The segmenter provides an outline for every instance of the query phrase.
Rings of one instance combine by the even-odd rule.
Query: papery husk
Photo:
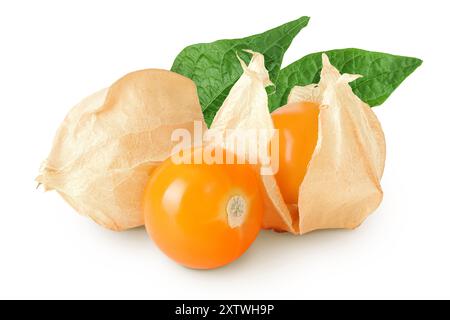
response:
[[[360,77],[358,75],[340,74],[338,70],[330,64],[328,57],[324,53],[323,58],[323,67],[319,84],[293,88],[288,99],[288,103],[307,101],[315,102],[320,105],[318,138],[317,145],[310,161],[307,172],[299,189],[298,209],[290,206],[293,226],[281,226],[273,222],[265,227],[282,231],[290,231],[299,234],[304,234],[315,230],[337,228],[353,229],[359,226],[379,205],[382,200],[383,194],[380,182],[384,168],[386,154],[385,139],[380,123],[369,106],[363,102],[353,93],[348,83]],[[274,206],[284,204],[282,197],[274,193],[271,199]],[[279,188],[272,181],[270,188],[275,189]],[[278,214],[282,217],[285,213],[279,210]]]
[[[222,147],[226,149],[228,145],[227,141],[235,139],[237,135],[241,134],[241,130],[268,130],[267,140],[261,139],[257,141],[248,141],[248,144],[257,144],[259,149],[267,148],[273,135],[274,128],[271,116],[269,112],[267,94],[265,87],[272,85],[267,71],[264,64],[264,56],[259,53],[245,50],[253,55],[248,67],[240,58],[241,65],[243,69],[243,74],[233,87],[215,117],[207,134],[213,134],[222,133],[224,136],[222,143]],[[264,200],[266,209],[264,214],[263,227],[271,227],[294,232],[292,219],[288,208],[284,202],[276,201],[281,195],[273,175],[262,175],[262,191],[265,192]],[[249,138],[245,136],[239,136],[240,140]],[[236,131],[236,135],[232,133]]]
[[[238,55],[237,57],[243,70],[243,74],[241,76],[231,89],[227,97],[216,114],[210,127],[209,132],[222,132],[224,135],[226,131],[230,132],[236,129],[241,130],[257,129],[273,130],[273,125],[270,114],[268,111],[268,99],[265,87],[273,85],[269,78],[269,74],[264,64],[264,57],[262,54],[248,50],[243,51],[253,54],[248,67],[245,63]],[[233,139],[232,135],[227,135],[226,139]],[[267,140],[261,143],[268,144]]]
[[[131,73],[120,79],[109,88],[100,91],[85,99],[71,110],[57,132],[50,155],[43,165],[40,174],[36,180],[44,186],[46,190],[55,190],[78,212],[91,218],[100,225],[113,230],[123,230],[143,225],[144,221],[141,210],[141,198],[149,175],[155,167],[169,156],[176,142],[170,141],[173,129],[184,128],[193,133],[194,121],[201,121],[206,128],[194,81],[167,70],[149,69]]]

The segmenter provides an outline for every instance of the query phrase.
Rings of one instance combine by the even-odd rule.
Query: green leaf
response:
[[[191,45],[182,50],[173,63],[171,70],[190,78],[196,83],[200,102],[204,113],[206,123],[209,125],[234,84],[242,74],[242,69],[236,56],[237,52],[247,64],[251,56],[241,50],[248,49],[265,54],[265,65],[273,82],[277,79],[284,54],[294,38],[309,22],[309,17],[303,17],[263,33],[240,39],[231,39],[221,40],[210,43]]]
[[[422,64],[422,60],[416,58],[399,56],[383,53],[366,51],[359,49],[349,48],[351,49],[343,49],[326,51],[331,63],[342,73],[359,74],[363,77],[352,82],[351,86],[355,94],[362,100],[372,107],[381,105],[402,82],[418,67]],[[321,58],[322,52],[318,52],[306,56],[286,67],[282,69],[275,83],[276,88],[276,92],[269,97],[269,106],[272,111],[285,104],[291,89],[295,86],[303,86],[319,82],[320,78],[320,72],[322,68],[322,62]]]

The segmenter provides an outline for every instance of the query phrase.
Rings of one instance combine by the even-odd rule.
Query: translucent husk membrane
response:
[[[289,103],[304,101],[316,102],[320,105],[318,141],[305,177],[299,189],[298,204],[286,204],[283,200],[280,190],[273,175],[262,175],[261,177],[266,195],[265,199],[266,209],[264,220],[264,228],[291,232],[297,234],[303,234],[317,229],[344,228],[352,229],[360,225],[370,213],[374,211],[381,202],[383,194],[380,184],[385,162],[385,141],[381,126],[372,110],[353,93],[349,83],[360,76],[345,74],[341,75],[338,70],[331,65],[325,53],[323,59],[323,67],[319,84],[293,88],[289,97]],[[267,97],[264,87],[270,83],[264,64],[264,56],[253,52],[253,58],[248,67],[242,63],[244,74],[232,89],[228,97],[214,119],[211,130],[220,130],[241,128],[266,129],[273,130],[273,125],[268,109]]]
[[[269,74],[264,65],[264,55],[247,50],[246,51],[252,54],[252,58],[248,66],[237,56],[243,69],[243,74],[235,84],[219,110],[215,116],[206,136],[222,136],[219,140],[223,147],[232,144],[235,140],[250,139],[254,138],[244,134],[249,130],[265,130],[269,133],[265,139],[254,141],[248,141],[247,145],[256,145],[260,148],[265,148],[273,133],[274,128],[268,108],[268,99],[265,87],[272,84],[269,78]],[[243,156],[247,157],[249,149],[242,150]]]
[[[307,173],[299,190],[298,209],[299,221],[295,231],[303,234],[317,229],[340,228],[352,229],[357,227],[378,207],[382,200],[383,194],[380,182],[384,169],[386,154],[385,138],[380,123],[371,108],[354,94],[349,84],[361,76],[356,75],[340,74],[338,70],[330,64],[328,57],[324,53],[322,57],[323,67],[319,84],[293,88],[287,102],[312,101],[320,104],[318,142],[309,164]]]
[[[184,128],[192,132],[194,120],[204,122],[195,84],[189,79],[169,71],[154,69],[149,69],[128,74],[106,89],[96,93],[81,102],[71,110],[57,132],[50,155],[43,165],[40,174],[36,180],[44,186],[46,190],[55,190],[78,212],[91,218],[98,223],[112,230],[122,230],[140,226],[144,223],[141,210],[141,198],[149,175],[155,167],[169,156],[175,143],[171,141],[172,131],[177,128]]]

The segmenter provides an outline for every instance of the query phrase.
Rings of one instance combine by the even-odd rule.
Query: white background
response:
[[[450,298],[450,213],[449,198],[450,78],[448,33],[450,26],[446,1],[291,1],[182,1],[15,1],[0,1],[0,173],[0,298],[296,298]],[[69,108],[85,96],[108,85],[129,71],[152,67],[169,69],[177,53],[186,45],[254,34],[302,16],[311,15],[310,25],[300,33],[285,57],[285,65],[308,53],[335,48],[354,47],[422,58],[424,63],[376,112],[384,127],[388,147],[387,166],[383,182],[385,197],[381,207],[356,231],[320,231],[303,237],[263,232],[249,251],[238,261],[224,268],[211,271],[192,271],[176,265],[161,254],[142,229],[121,233],[105,230],[75,212],[55,193],[37,192],[34,180],[42,160],[47,156],[55,132]]]

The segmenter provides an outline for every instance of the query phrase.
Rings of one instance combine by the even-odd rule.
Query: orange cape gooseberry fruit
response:
[[[319,104],[311,102],[300,102],[286,105],[278,109],[272,113],[272,119],[275,127],[278,131],[279,135],[279,169],[275,176],[277,182],[284,200],[288,204],[297,204],[300,186],[306,173],[308,165],[316,146],[318,134],[318,126]]]
[[[258,173],[250,164],[208,164],[204,163],[176,164],[171,157],[167,160],[152,173],[145,192],[143,203],[146,228],[150,236],[160,249],[168,256],[177,262],[187,267],[198,269],[209,269],[223,266],[240,257],[250,246],[257,236],[261,228],[263,215],[262,198]],[[195,148],[192,153],[202,152],[203,148]]]

